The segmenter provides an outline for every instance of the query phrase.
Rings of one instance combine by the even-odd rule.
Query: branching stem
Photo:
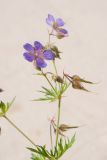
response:
[[[50,81],[47,76],[43,71],[41,71],[43,75],[46,79],[52,88],[55,92],[57,94],[56,90],[55,89]]]
[[[37,147],[38,145],[35,144],[26,134],[13,123],[6,115],[3,116],[13,127],[25,137],[33,146]]]

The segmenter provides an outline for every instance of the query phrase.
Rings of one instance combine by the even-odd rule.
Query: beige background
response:
[[[43,144],[47,143],[49,147],[49,126],[48,117],[55,114],[57,110],[57,103],[49,103],[33,102],[30,100],[39,96],[36,90],[39,90],[41,86],[47,84],[43,78],[34,76],[35,70],[31,64],[24,60],[22,55],[23,51],[22,45],[26,42],[33,43],[34,40],[39,40],[44,43],[48,41],[47,34],[47,26],[45,23],[45,18],[49,12],[57,17],[62,17],[66,23],[66,27],[69,31],[69,37],[59,41],[57,39],[56,43],[63,52],[62,57],[62,61],[57,61],[58,63],[59,72],[65,71],[71,74],[77,74],[89,80],[100,83],[94,86],[88,86],[86,87],[94,93],[88,93],[70,89],[66,94],[67,97],[63,99],[62,114],[61,122],[77,125],[81,125],[85,124],[85,126],[77,129],[76,142],[72,149],[61,159],[64,160],[107,160],[107,70],[106,72],[107,64],[107,0],[0,0],[0,74],[0,87],[6,90],[0,94],[0,99],[7,101],[11,100],[16,95],[16,99],[14,104],[7,115],[38,144]],[[0,160],[28,160],[30,156],[30,152],[25,147],[30,145],[22,136],[3,119],[0,119],[0,125],[2,129],[2,133],[0,137]],[[75,133],[72,130],[69,135]],[[52,42],[56,42],[54,38]]]

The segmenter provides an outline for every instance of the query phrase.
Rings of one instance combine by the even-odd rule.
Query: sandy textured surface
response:
[[[15,103],[8,113],[8,116],[22,129],[36,142],[34,143],[43,144],[48,143],[49,147],[49,128],[48,117],[56,113],[57,109],[57,103],[52,103],[46,104],[38,102],[32,102],[31,99],[39,97],[36,90],[39,90],[41,86],[47,84],[44,79],[33,75],[35,72],[32,65],[25,61],[22,56],[23,50],[22,45],[26,42],[33,43],[34,40],[42,40],[43,43],[47,42],[47,27],[44,20],[49,12],[57,17],[62,17],[66,23],[66,27],[69,31],[70,36],[67,38],[60,41],[57,40],[56,43],[63,52],[62,57],[62,61],[57,61],[58,63],[59,72],[63,72],[63,69],[72,74],[77,74],[89,80],[100,83],[94,86],[87,86],[93,93],[86,93],[70,89],[66,94],[67,97],[63,99],[62,114],[61,122],[77,125],[86,125],[77,130],[76,142],[72,149],[61,160],[107,160],[107,0],[33,0],[0,0],[0,78],[0,85],[5,91],[0,94],[0,99],[7,101],[11,100],[15,95],[16,97]],[[0,138],[0,160],[28,160],[30,156],[30,152],[25,147],[30,145],[22,136],[3,119],[0,119],[0,124],[2,131]],[[73,130],[69,135],[75,132]],[[52,42],[56,42],[54,38]]]

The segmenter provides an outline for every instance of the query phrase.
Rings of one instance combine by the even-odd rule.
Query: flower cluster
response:
[[[53,60],[57,57],[61,57],[60,56],[55,54],[59,54],[55,47],[50,48],[52,47],[49,47],[49,45],[47,49],[46,45],[42,45],[39,41],[35,41],[34,44],[35,45],[32,45],[28,43],[24,44],[23,46],[25,50],[24,54],[23,55],[26,60],[30,62],[33,62],[35,67],[39,69],[44,68],[47,66],[46,60]],[[61,27],[64,26],[65,23],[64,22],[61,18],[57,18],[55,21],[55,19],[52,15],[48,14],[48,17],[46,19],[46,23],[50,26],[52,27],[52,31],[50,32],[49,36],[55,36],[60,39],[67,36],[68,35],[68,31],[65,29]]]

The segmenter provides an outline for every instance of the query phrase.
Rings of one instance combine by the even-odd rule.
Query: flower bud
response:
[[[81,78],[77,75],[72,76],[72,77],[67,74],[64,73],[64,76],[72,83],[72,87],[75,89],[78,89],[83,90],[89,92],[86,88],[83,87],[82,83],[84,83],[95,84],[93,82],[85,80]]]
[[[56,75],[52,75],[52,79],[56,82],[63,83],[64,81],[60,76]]]
[[[53,45],[52,44],[51,49],[54,53],[55,54],[55,58],[59,58],[60,60],[60,53],[61,53],[55,45]]]
[[[65,124],[61,124],[59,127],[59,131],[60,129],[63,133],[64,132],[70,129],[74,129],[80,127],[78,126],[70,126]]]

